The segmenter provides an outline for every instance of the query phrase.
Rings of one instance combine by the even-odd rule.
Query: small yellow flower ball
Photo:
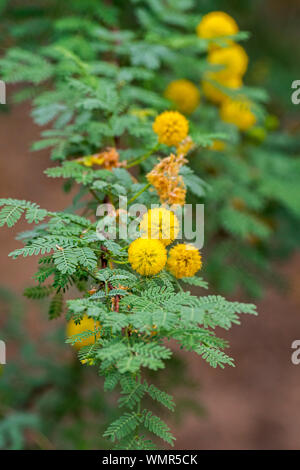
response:
[[[233,44],[232,46],[224,48],[215,49],[209,53],[208,58],[208,62],[212,65],[224,66],[218,73],[219,81],[223,78],[231,77],[233,75],[238,75],[242,76],[246,73],[249,61],[248,56],[243,47],[238,44]]]
[[[145,276],[149,276],[154,275],[162,271],[166,264],[167,259],[167,255],[166,250],[163,244],[159,240],[153,239],[149,239],[141,238],[132,242],[129,247],[128,251],[128,255],[129,261],[133,269],[140,274]]]
[[[179,222],[175,214],[171,211],[162,207],[160,208],[155,208],[148,211],[143,217],[141,221],[140,226],[141,237],[144,238],[155,239],[159,240],[166,246],[172,243],[177,236],[179,232]]]
[[[256,118],[255,114],[251,110],[251,103],[245,99],[240,101],[230,100],[224,101],[220,109],[220,115],[221,119],[225,122],[231,123],[236,125],[240,130],[245,131],[249,129],[254,126],[256,122]]]
[[[79,324],[77,324],[72,320],[68,322],[66,332],[68,338],[74,335],[82,333],[89,330],[93,331],[101,326],[98,321],[95,322],[92,318],[88,318],[85,314],[84,316]],[[88,346],[95,343],[95,335],[92,335],[87,338],[77,342],[74,345],[75,348],[79,350],[84,346]],[[100,338],[100,333],[98,333],[96,338]]]
[[[200,253],[197,248],[190,244],[178,244],[170,250],[169,257],[167,262],[167,266],[170,272],[177,278],[188,277],[192,277],[202,266],[202,262]]]
[[[215,11],[204,15],[201,21],[198,25],[196,29],[197,35],[201,38],[206,39],[210,39],[229,36],[236,34],[239,30],[238,26],[235,20],[231,16],[224,12],[220,11]]]
[[[158,135],[159,142],[165,144],[169,146],[177,146],[187,137],[189,129],[189,124],[187,119],[180,113],[176,111],[166,111],[157,116],[153,124],[153,128],[154,132]]]
[[[165,91],[165,97],[174,103],[179,111],[185,114],[190,114],[196,109],[199,104],[200,100],[200,94],[198,89],[193,83],[188,80],[184,79],[179,79],[181,80],[172,81],[168,86]]]
[[[214,140],[214,141],[210,147],[209,148],[210,150],[222,152],[224,149],[225,151],[226,146],[225,142],[220,140]]]
[[[224,100],[228,99],[228,95],[208,80],[203,80],[202,84],[203,92],[207,99],[208,99],[214,103],[218,104],[223,102]],[[210,73],[206,74],[207,79],[218,83],[224,87],[234,90],[241,88],[242,84],[242,77],[233,75],[232,76],[226,77],[219,76],[218,72],[214,73]]]

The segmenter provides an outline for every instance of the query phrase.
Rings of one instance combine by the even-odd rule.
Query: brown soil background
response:
[[[176,448],[182,449],[299,449],[300,405],[300,368],[291,363],[291,343],[296,339],[300,339],[300,302],[299,279],[300,254],[279,268],[290,282],[290,291],[284,294],[270,288],[266,293],[264,299],[258,303],[259,317],[244,317],[241,327],[237,325],[224,335],[231,342],[230,354],[236,358],[236,368],[227,368],[223,370],[214,370],[196,355],[189,354],[186,358],[188,362],[191,376],[200,386],[191,392],[193,398],[206,407],[206,415],[200,418],[189,411],[183,421],[173,429],[177,437]],[[63,209],[71,198],[61,192],[61,181],[47,178],[42,171],[49,166],[48,152],[29,153],[30,144],[39,137],[39,130],[33,125],[29,116],[30,110],[29,105],[23,105],[13,109],[9,114],[0,113],[0,140],[1,144],[0,173],[1,197],[12,197],[36,201],[43,207],[53,210]],[[0,285],[8,287],[18,294],[30,283],[29,278],[35,273],[36,261],[34,257],[14,261],[6,256],[19,245],[12,236],[22,230],[27,230],[28,226],[22,221],[15,229],[0,229]],[[47,326],[46,319],[42,319],[37,307],[27,301],[26,327],[34,337]],[[3,319],[3,312],[0,316],[0,324]]]

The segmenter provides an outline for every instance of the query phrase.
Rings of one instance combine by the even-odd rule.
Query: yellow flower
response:
[[[68,337],[82,333],[89,330],[94,331],[95,329],[100,327],[100,323],[97,321],[95,322],[92,318],[88,318],[85,314],[84,316],[79,324],[77,324],[72,320],[68,322],[66,332]],[[85,339],[76,342],[74,345],[75,348],[78,349],[82,348],[83,346],[87,346],[91,345],[95,343],[95,335],[91,335]],[[96,338],[100,338],[100,333],[98,333]]]
[[[223,86],[229,89],[236,90],[242,87],[242,80],[240,76],[235,76],[233,75],[229,77],[220,77],[217,71],[216,73],[208,73],[204,76],[208,79],[218,83]],[[222,102],[229,97],[228,95],[212,83],[204,79],[202,83],[203,92],[208,99],[213,102],[218,104]]]
[[[177,278],[188,277],[192,277],[202,266],[201,256],[197,248],[190,244],[178,244],[170,250],[167,266],[170,272]]]
[[[199,103],[200,99],[200,95],[199,91],[195,85],[191,82],[185,79],[181,79],[179,80],[173,81],[170,83],[165,91],[165,97],[170,100],[173,101],[179,111],[185,114],[189,114],[193,112],[197,107]]]
[[[238,75],[243,76],[247,70],[249,60],[248,56],[243,47],[238,44],[233,44],[232,46],[224,48],[215,49],[209,53],[208,58],[208,62],[212,65],[224,66],[221,70],[217,72],[219,77],[220,82],[224,76],[224,79],[233,75]]]
[[[238,26],[234,19],[230,16],[224,12],[220,11],[215,11],[208,14],[204,15],[201,21],[198,25],[196,29],[197,35],[201,38],[206,39],[210,39],[223,37],[230,36],[236,34],[239,30]]]
[[[218,140],[214,140],[213,144],[209,147],[210,150],[217,151],[223,151],[226,147],[226,145],[224,141]]]
[[[223,121],[234,124],[241,130],[243,131],[247,130],[255,125],[256,121],[256,117],[251,110],[251,103],[245,99],[240,101],[230,100],[225,101],[220,109],[220,116]]]
[[[76,160],[77,162],[78,163],[83,165],[84,166],[88,167],[92,167],[94,163],[93,160],[94,156],[92,155],[88,156],[85,156],[80,158]]]
[[[140,231],[143,238],[155,239],[159,240],[166,246],[172,243],[173,240],[177,237],[179,230],[179,223],[177,218],[175,214],[171,211],[162,207],[160,208],[155,208],[148,211],[143,217],[140,224]]]
[[[181,141],[187,137],[189,129],[189,124],[187,120],[183,115],[176,111],[166,111],[157,116],[153,124],[153,128],[154,132],[158,135],[159,142],[165,144],[169,146],[175,146],[179,145]]]
[[[157,274],[165,267],[167,256],[166,250],[163,244],[159,240],[151,239],[140,238],[132,242],[129,247],[128,252],[129,261],[133,269],[142,275],[148,276]]]

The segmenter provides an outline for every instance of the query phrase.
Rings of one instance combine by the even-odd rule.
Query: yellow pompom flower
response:
[[[200,253],[197,248],[190,244],[178,244],[170,250],[169,257],[167,263],[168,270],[177,278],[192,277],[202,266],[202,262]]]
[[[88,330],[93,331],[101,326],[99,322],[95,321],[91,318],[87,317],[85,314],[84,316],[79,324],[77,324],[72,320],[68,322],[66,332],[68,338],[74,335],[80,334]],[[74,346],[77,349],[94,344],[95,342],[95,335],[90,335],[90,336],[82,340],[75,343]],[[100,333],[97,333],[97,338],[100,338]]]
[[[198,25],[196,29],[197,35],[201,38],[206,39],[210,39],[229,36],[236,34],[239,30],[238,26],[235,20],[231,16],[224,12],[220,11],[215,11],[204,15],[201,21]]]
[[[251,110],[251,104],[247,99],[238,101],[234,100],[228,100],[223,103],[220,109],[220,115],[221,119],[225,122],[231,123],[236,125],[240,130],[245,131],[249,129],[254,126],[256,122],[256,118],[255,114]]]
[[[215,49],[210,52],[208,56],[208,62],[212,65],[224,66],[221,70],[217,72],[219,77],[219,81],[223,78],[229,77],[233,75],[238,75],[242,76],[246,73],[248,65],[249,60],[248,56],[243,47],[238,44],[233,44],[232,46],[224,48]]]
[[[189,124],[187,119],[180,113],[176,111],[166,111],[157,116],[153,124],[153,128],[154,132],[158,135],[159,142],[165,144],[169,146],[176,146],[187,137],[189,129]]]
[[[228,77],[220,77],[218,72],[215,73],[207,73],[206,76],[207,80],[203,79],[202,86],[204,95],[211,101],[217,104],[221,103],[228,98],[228,95],[212,83],[208,79],[219,84],[229,89],[234,90],[241,88],[242,84],[242,77],[233,75]]]
[[[193,112],[197,107],[200,101],[200,94],[198,89],[193,83],[188,80],[184,79],[180,79],[171,82],[166,89],[164,94],[166,98],[173,102],[179,111],[185,114],[189,114]]]
[[[139,238],[132,242],[129,247],[128,251],[128,255],[129,261],[133,269],[142,275],[149,276],[154,275],[160,272],[165,267],[167,259],[167,255],[166,250],[164,246],[161,241],[154,239]]]
[[[144,238],[155,239],[159,240],[166,246],[172,243],[177,236],[179,232],[179,222],[175,214],[171,211],[162,207],[152,209],[145,213],[141,221],[140,226],[141,237]]]

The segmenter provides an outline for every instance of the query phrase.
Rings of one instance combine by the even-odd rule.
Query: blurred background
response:
[[[222,335],[231,343],[230,355],[236,358],[236,368],[215,371],[197,356],[178,354],[166,372],[162,372],[159,379],[175,393],[178,411],[175,418],[169,424],[177,437],[176,449],[299,449],[300,403],[299,389],[300,367],[291,363],[291,343],[300,337],[300,252],[277,267],[286,281],[285,291],[270,286],[258,304],[259,317],[245,317],[241,325]],[[15,229],[0,229],[0,338],[7,343],[7,365],[0,368],[0,448],[67,449],[105,448],[106,444],[100,440],[101,432],[115,411],[115,397],[103,397],[101,380],[88,368],[81,367],[75,355],[64,342],[64,319],[48,322],[45,304],[24,299],[21,294],[36,270],[36,258],[12,260],[6,255],[18,245],[13,236],[29,227],[21,221]],[[285,128],[297,134],[300,128],[299,107],[291,104],[291,82],[299,78],[300,5],[298,0],[237,1],[213,1],[214,9],[224,10],[236,19],[242,30],[253,32],[245,47],[251,58],[248,83],[265,87],[271,93],[273,112],[279,116]],[[0,109],[0,179],[1,197],[11,197],[35,201],[43,207],[53,210],[61,210],[71,202],[72,194],[62,194],[60,181],[45,176],[43,172],[49,165],[48,151],[30,152],[30,144],[39,138],[40,129],[35,126],[30,118],[30,104],[25,104]],[[202,1],[201,12],[211,11],[211,1]],[[16,90],[9,86],[8,97]],[[240,298],[237,292],[231,299]]]

